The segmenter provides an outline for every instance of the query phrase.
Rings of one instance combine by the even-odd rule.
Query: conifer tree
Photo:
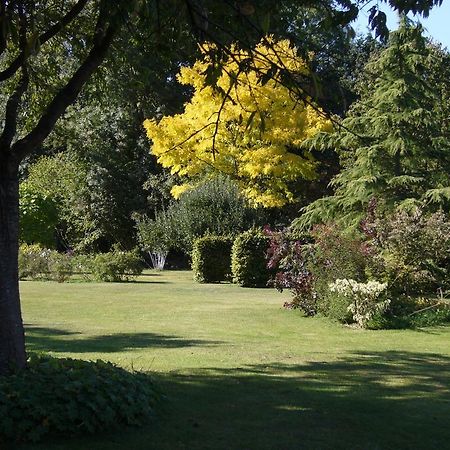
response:
[[[302,227],[329,220],[339,220],[348,225],[357,225],[371,198],[375,196],[386,209],[423,207],[427,209],[450,208],[450,104],[449,100],[450,84],[450,57],[448,53],[429,43],[422,35],[422,27],[413,25],[403,18],[399,29],[391,34],[388,46],[367,64],[360,85],[361,99],[353,105],[341,128],[331,135],[321,134],[310,140],[307,145],[322,149],[332,147],[338,149],[343,169],[332,181],[335,192],[333,196],[323,198],[309,205],[295,224]]]

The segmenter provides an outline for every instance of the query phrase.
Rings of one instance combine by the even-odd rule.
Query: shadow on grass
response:
[[[218,345],[222,342],[205,340],[187,339],[178,336],[149,333],[119,333],[107,335],[101,335],[89,337],[82,337],[81,333],[55,328],[47,328],[30,325],[25,325],[27,349],[33,351],[58,352],[81,353],[107,353],[124,351],[139,348],[175,348]]]
[[[404,352],[389,352],[367,353],[361,352],[330,362],[313,362],[302,364],[287,364],[271,363],[227,369],[207,368],[187,373],[166,373],[157,376],[169,399],[168,410],[163,418],[144,428],[61,441],[55,441],[26,449],[71,450],[86,448],[93,450],[120,449],[146,450],[150,448],[161,450],[254,450],[295,450],[299,449],[326,450],[363,450],[450,449],[450,429],[448,425],[450,409],[450,358],[441,355]]]
[[[365,353],[361,352],[334,362],[314,362],[298,365],[272,363],[229,369],[204,369],[196,373],[162,375],[161,381],[167,393],[171,393],[171,409],[172,419],[159,425],[146,438],[162,442],[158,449],[332,449],[427,449],[450,449],[450,358],[442,355],[401,352]],[[145,449],[138,438],[132,448]],[[178,430],[175,440],[171,433],[174,427]]]

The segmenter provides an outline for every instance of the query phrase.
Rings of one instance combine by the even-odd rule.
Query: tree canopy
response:
[[[295,77],[308,76],[308,64],[298,57],[295,49],[287,40],[275,42],[269,37],[270,46],[263,42],[257,45],[254,52],[257,56],[252,58],[248,51],[232,47],[229,55],[222,65],[215,86],[209,86],[207,81],[208,69],[212,63],[207,54],[191,67],[182,67],[179,76],[180,82],[193,87],[194,93],[182,114],[164,117],[160,120],[146,120],[145,125],[149,138],[153,141],[152,152],[163,166],[170,168],[173,173],[192,178],[205,175],[213,171],[227,175],[238,181],[245,195],[255,203],[265,206],[279,206],[293,199],[287,183],[299,178],[313,179],[315,175],[315,163],[310,152],[295,151],[305,139],[320,131],[331,130],[331,123],[306,93],[304,100],[297,100],[289,88],[281,84],[280,73],[271,63],[284,65]],[[189,186],[183,185],[174,190],[175,196]]]
[[[450,112],[450,92],[449,54],[427,42],[420,26],[413,26],[404,19],[398,31],[392,33],[388,46],[366,66],[360,87],[361,99],[353,104],[348,115],[342,122],[342,127],[333,134],[318,136],[307,144],[316,148],[336,147],[340,154],[343,170],[333,179],[334,195],[317,200],[307,207],[298,223],[308,224],[318,220],[339,219],[347,223],[357,223],[372,197],[376,197],[387,209],[421,207],[427,209],[444,208],[448,210],[450,205],[450,133],[448,127],[448,119]]]

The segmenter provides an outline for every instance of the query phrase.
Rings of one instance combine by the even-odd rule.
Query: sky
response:
[[[450,50],[450,0],[444,0],[441,6],[432,9],[428,18],[423,18],[419,16],[410,16],[414,20],[419,20],[424,27],[427,36],[431,37],[434,41],[438,41]],[[387,5],[382,5],[381,8],[387,15],[387,22],[389,30],[396,30],[398,21],[397,16]],[[367,29],[368,17],[368,12],[363,12],[355,23],[353,24],[355,29],[359,32],[365,34]],[[369,7],[373,5],[372,2]]]

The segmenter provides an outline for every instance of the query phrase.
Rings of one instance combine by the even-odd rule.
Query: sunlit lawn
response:
[[[177,450],[216,449],[450,449],[450,327],[434,328],[418,331],[363,331],[344,327],[324,319],[304,319],[299,312],[283,310],[282,305],[287,295],[268,289],[245,289],[230,285],[200,285],[193,282],[190,272],[148,273],[135,283],[107,284],[81,283],[23,282],[21,288],[28,349],[49,352],[54,355],[86,359],[106,359],[128,368],[152,371],[167,395],[167,406],[160,419],[144,428],[130,429],[67,440],[61,439],[25,447],[44,450],[155,449]]]

